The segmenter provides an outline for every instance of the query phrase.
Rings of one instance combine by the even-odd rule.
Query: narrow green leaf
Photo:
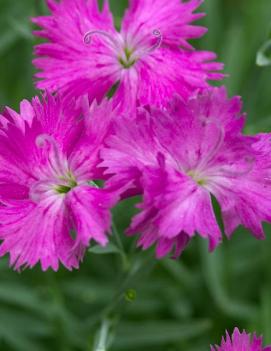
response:
[[[214,253],[210,254],[206,247],[206,243],[202,242],[202,247],[201,245],[203,263],[204,271],[205,276],[207,285],[214,300],[217,305],[225,315],[231,316],[235,318],[249,319],[256,315],[258,311],[257,307],[251,304],[233,298],[229,296],[223,283],[224,279],[224,274],[225,270],[224,265],[224,261],[222,255],[222,249],[217,248]]]
[[[48,307],[45,303],[41,303],[42,301],[34,291],[30,288],[25,287],[22,285],[15,283],[5,283],[0,286],[0,301],[3,302],[13,304],[42,314],[45,315],[49,312]]]
[[[49,336],[52,332],[52,329],[48,326],[46,322],[21,312],[8,309],[0,308],[0,338],[2,339],[15,350],[26,351],[45,351],[45,348],[40,345],[34,340],[41,337]]]
[[[122,349],[127,350],[133,347],[141,347],[160,345],[187,340],[205,333],[210,329],[211,325],[210,320],[192,320],[184,324],[170,321],[155,321],[136,323],[124,323],[120,325],[117,332],[115,344],[116,349]]]
[[[18,36],[18,34],[13,32],[14,31],[7,31],[3,33],[2,32],[0,39],[0,56],[6,53],[14,43],[15,43]]]
[[[103,247],[98,245],[94,246],[88,250],[88,252],[100,255],[106,254],[110,254],[115,253],[113,254],[120,253],[120,251],[114,244],[110,243],[105,247]]]
[[[12,17],[11,16],[8,20],[8,23],[12,30],[18,33],[22,38],[32,41],[34,40],[34,38],[32,34],[28,18],[24,18],[19,20]]]
[[[262,67],[269,66],[271,65],[271,39],[266,42],[265,42],[258,52],[257,55],[256,61],[257,65]]]
[[[266,286],[263,290],[261,298],[261,305],[262,325],[264,334],[265,342],[269,344],[271,343],[271,332],[270,328],[271,322],[271,301],[270,290],[270,286]]]

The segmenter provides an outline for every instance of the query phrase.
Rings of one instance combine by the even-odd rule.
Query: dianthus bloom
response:
[[[100,179],[101,175],[96,166],[99,161],[98,153],[109,124],[110,104],[105,102],[99,107],[93,106],[90,110],[86,102],[77,106],[74,101],[64,104],[62,99],[49,96],[41,101],[37,97],[33,99],[32,104],[26,100],[22,102],[20,114],[8,108],[0,117],[0,238],[3,242],[0,247],[0,256],[10,252],[10,262],[17,270],[21,267],[32,267],[40,261],[43,271],[50,267],[57,271],[60,262],[69,269],[77,267],[91,239],[104,246],[108,240],[106,234],[110,227],[110,208],[119,200],[116,192],[98,188],[94,180]]]
[[[203,27],[191,25],[192,22],[202,17],[202,13],[194,13],[203,0],[192,0],[185,2],[178,0],[130,0],[130,5],[125,14],[120,32],[116,31],[113,22],[113,17],[109,9],[108,2],[104,1],[103,10],[99,11],[97,0],[63,0],[59,2],[52,0],[46,0],[52,15],[34,18],[33,22],[42,28],[36,35],[47,39],[50,43],[44,43],[36,46],[35,52],[38,57],[34,61],[35,66],[41,71],[35,76],[40,79],[37,83],[38,88],[53,91],[59,90],[77,97],[87,92],[90,98],[101,98],[115,83],[120,83],[115,96],[116,104],[123,107],[134,106],[137,100],[143,104],[150,103],[157,106],[164,105],[166,100],[176,92],[187,99],[195,89],[208,87],[208,80],[217,80],[223,78],[223,74],[217,73],[223,65],[212,61],[217,57],[214,53],[205,51],[194,51],[187,40],[200,37],[207,31]]]
[[[133,220],[128,234],[140,234],[139,245],[145,249],[157,242],[157,257],[163,257],[175,247],[177,257],[196,233],[209,240],[210,251],[214,249],[221,240],[221,232],[215,216],[212,204],[213,195],[220,205],[226,235],[230,237],[234,230],[241,224],[250,230],[259,239],[265,238],[261,222],[271,220],[270,162],[267,157],[270,152],[270,136],[262,135],[255,137],[243,136],[242,131],[245,119],[240,113],[241,103],[238,97],[228,100],[225,88],[215,88],[193,97],[187,103],[176,97],[167,110],[148,107],[139,109],[133,119],[115,119],[115,133],[105,142],[109,148],[102,150],[103,166],[108,167],[108,173],[127,180],[134,178],[140,185],[143,193],[143,201],[139,206],[140,212]]]
[[[221,346],[217,346],[211,347],[211,351],[271,351],[271,345],[266,347],[262,346],[263,341],[263,337],[257,337],[255,333],[252,336],[244,331],[241,334],[237,327],[236,329],[235,327],[232,337],[227,333],[226,338],[222,338]]]

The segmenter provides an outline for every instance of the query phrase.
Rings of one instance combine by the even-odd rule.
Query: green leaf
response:
[[[45,315],[49,312],[48,307],[45,303],[41,303],[42,301],[38,296],[33,289],[25,287],[22,284],[10,283],[5,282],[5,284],[0,285],[0,301],[3,302],[13,304],[42,314]]]
[[[224,281],[225,267],[221,248],[217,248],[216,251],[211,254],[207,251],[206,243],[202,241],[201,249],[204,271],[206,282],[215,302],[224,314],[236,318],[248,319],[253,318],[254,315],[258,314],[258,308],[252,304],[232,298],[228,293],[223,283]]]
[[[269,344],[271,343],[271,332],[270,328],[271,322],[271,301],[270,290],[270,286],[265,286],[262,292],[261,301],[261,305],[262,325],[262,329],[264,333],[265,342]]]
[[[0,56],[7,52],[10,48],[16,41],[18,37],[18,34],[13,32],[14,31],[7,31],[3,33],[2,32],[0,39]]]
[[[34,317],[18,311],[12,311],[9,309],[0,308],[0,338],[5,341],[8,345],[12,346],[12,349],[20,351],[45,351],[46,349],[37,343],[35,339],[39,337],[44,337],[50,335],[52,331],[45,321],[43,321]]]
[[[195,276],[185,267],[184,263],[177,260],[167,259],[163,259],[165,260],[161,260],[160,264],[175,278],[178,283],[187,288],[193,288],[195,285]]]
[[[203,334],[210,329],[211,325],[210,320],[192,320],[186,323],[182,323],[167,321],[155,321],[136,323],[123,323],[117,330],[115,345],[116,349],[122,349],[127,350],[131,347],[135,348],[136,347],[155,345],[159,345],[187,340],[200,335]]]
[[[34,40],[34,38],[31,31],[31,27],[30,27],[28,18],[23,18],[19,20],[12,17],[11,16],[8,20],[8,24],[13,31],[18,33],[19,36],[25,39],[32,41]]]
[[[97,245],[89,249],[88,252],[100,255],[106,254],[110,254],[115,253],[113,254],[120,253],[120,251],[114,244],[110,243],[105,247],[104,247]]]
[[[265,42],[258,52],[256,61],[257,65],[262,67],[269,66],[271,65],[271,39],[266,42]]]

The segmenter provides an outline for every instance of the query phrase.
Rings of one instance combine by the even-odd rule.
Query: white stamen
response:
[[[163,37],[160,31],[161,30],[155,29],[152,34],[158,39],[156,43],[148,50],[150,53],[156,50],[157,49],[159,49],[162,43],[163,39]]]
[[[92,36],[96,34],[101,35],[105,37],[111,41],[114,45],[118,45],[117,44],[114,38],[108,33],[104,31],[100,30],[93,30],[88,32],[84,35],[84,39],[83,39],[85,44],[89,45],[91,42]]]
[[[156,43],[150,47],[148,48],[137,49],[131,50],[131,58],[130,56],[131,61],[135,61],[144,55],[149,54],[160,48],[161,45],[163,40],[163,37],[159,29],[154,29],[152,33],[154,37],[158,38],[157,39]],[[103,36],[109,40],[114,46],[118,51],[119,49],[119,44],[112,34],[102,30],[91,30],[93,31],[88,31],[84,36],[83,40],[86,45],[89,45],[91,42],[93,34],[94,35],[99,35]],[[124,60],[127,57],[123,57]]]

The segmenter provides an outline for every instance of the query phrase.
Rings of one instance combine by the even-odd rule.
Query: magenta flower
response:
[[[124,107],[134,106],[137,100],[144,104],[150,103],[159,106],[164,105],[166,100],[176,93],[186,98],[196,89],[208,87],[208,80],[219,80],[224,76],[216,72],[222,69],[223,65],[212,61],[217,57],[214,53],[203,51],[193,51],[187,40],[200,37],[207,31],[203,27],[191,25],[192,22],[202,17],[202,13],[193,13],[201,4],[203,0],[191,0],[185,3],[178,0],[130,0],[130,6],[125,14],[120,32],[116,31],[107,1],[104,2],[103,11],[99,11],[97,0],[63,0],[59,2],[52,0],[46,0],[52,15],[34,18],[33,22],[42,28],[36,35],[47,39],[50,42],[37,45],[35,51],[38,58],[34,60],[34,65],[41,71],[35,76],[40,79],[37,83],[38,88],[53,91],[59,90],[77,97],[88,92],[90,98],[101,98],[116,82],[120,83],[115,96],[116,103]]]
[[[74,100],[65,105],[61,99],[49,96],[41,102],[37,97],[33,99],[32,104],[26,100],[21,103],[21,111],[19,115],[8,107],[1,117],[0,134],[0,238],[3,242],[0,247],[0,256],[10,253],[10,263],[17,269],[23,266],[32,267],[40,261],[43,271],[50,267],[57,271],[60,262],[69,269],[77,266],[91,240],[95,241],[101,245],[106,245],[108,240],[106,234],[110,227],[110,209],[118,200],[118,193],[112,189],[100,189],[93,180],[101,178],[101,172],[97,170],[96,166],[99,161],[98,153],[109,124],[110,104],[105,102],[99,107],[94,106],[89,110],[88,102],[84,108],[75,105]]]
[[[229,238],[238,226],[242,225],[249,229],[257,238],[262,239],[264,236],[261,221],[271,221],[270,163],[267,159],[268,152],[270,157],[270,137],[263,135],[253,138],[241,134],[245,119],[240,115],[241,103],[238,97],[228,100],[225,88],[215,88],[193,97],[186,103],[177,97],[166,111],[155,108],[140,108],[134,119],[115,119],[115,133],[106,141],[108,148],[102,150],[103,166],[108,167],[108,172],[125,183],[132,178],[142,186],[143,202],[138,206],[141,212],[134,217],[128,234],[140,233],[139,245],[145,249],[157,242],[157,257],[163,257],[175,247],[177,257],[196,232],[201,236],[209,239],[210,250],[214,249],[221,240],[221,231],[217,223],[212,204],[211,196],[215,197],[220,204],[225,232]]]
[[[251,334],[247,334],[244,330],[241,334],[238,328],[235,328],[232,336],[231,338],[227,331],[226,336],[226,338],[222,338],[221,346],[211,346],[211,351],[271,351],[271,346],[263,347],[262,345],[263,341],[263,337],[257,337],[255,333],[251,336]]]

